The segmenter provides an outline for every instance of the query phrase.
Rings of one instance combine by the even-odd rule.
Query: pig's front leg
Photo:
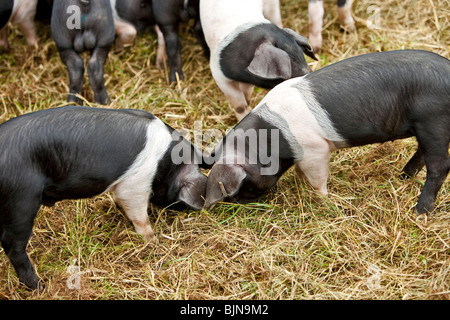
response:
[[[143,236],[145,240],[151,243],[156,244],[158,241],[150,224],[147,209],[148,211],[148,205],[150,193],[145,191],[136,191],[129,185],[124,188],[118,188],[114,194],[114,200],[123,211],[133,224],[137,233]]]
[[[84,66],[84,62],[80,56],[72,49],[60,50],[60,55],[62,60],[68,69],[70,86],[69,91],[68,102],[74,102],[77,104],[82,104],[82,100],[75,95],[82,93],[81,92],[83,84]]]
[[[200,44],[203,50],[204,55],[209,61],[210,55],[210,50],[206,42],[204,33],[202,28],[200,19],[198,19],[195,21],[194,28],[194,32],[198,41]]]
[[[177,73],[180,80],[184,80],[184,75],[182,71],[181,52],[181,42],[178,35],[178,25],[164,25],[166,26],[159,25],[160,30],[164,36],[166,48],[167,55],[170,69],[169,76],[169,82],[172,83],[177,81]]]
[[[9,44],[7,39],[8,35],[8,26],[4,26],[1,30],[0,28],[0,48],[2,48],[6,50],[9,50]]]
[[[158,41],[158,45],[156,61],[156,67],[160,69],[163,69],[166,61],[167,61],[166,45],[165,44],[164,36],[161,31],[157,24],[156,26],[155,24],[155,29],[157,36]]]
[[[355,22],[352,16],[352,11],[351,9],[353,0],[345,0],[347,1],[342,0],[338,1],[338,12],[341,23],[344,27],[346,31],[351,32],[355,30]]]
[[[104,82],[104,65],[108,56],[109,48],[95,48],[92,54],[88,64],[88,71],[89,81],[92,88],[94,92],[94,99],[97,103],[105,105],[111,102],[110,98],[107,93]]]
[[[420,147],[418,147],[417,151],[404,167],[400,176],[402,178],[414,177],[424,166],[425,164],[423,157],[423,153]]]
[[[312,47],[314,52],[318,52],[322,46],[322,29],[324,12],[323,1],[321,0],[309,0],[308,6],[309,26],[309,41]]]

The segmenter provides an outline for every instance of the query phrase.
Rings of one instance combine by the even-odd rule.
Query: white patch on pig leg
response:
[[[28,46],[37,46],[37,38],[35,26],[34,22],[36,11],[37,4],[37,0],[24,0],[20,2],[15,1],[13,11],[13,15],[10,20],[17,24],[25,35]]]
[[[344,6],[340,7],[338,7],[338,12],[341,23],[344,27],[346,31],[351,32],[355,30],[355,22],[352,16],[352,14],[351,9],[353,0],[347,0]]]
[[[167,55],[165,41],[164,36],[160,29],[156,24],[155,26],[155,30],[157,34],[158,45],[156,61],[156,67],[160,69],[164,69],[164,67],[168,58]]]
[[[5,25],[0,31],[0,48],[9,49],[9,44],[7,39],[8,33],[8,25]]]
[[[117,38],[115,44],[118,49],[122,49],[124,48],[131,47],[137,35],[137,31],[134,26],[126,22],[115,19],[114,21]]]
[[[106,191],[113,191],[115,199],[119,205],[125,212],[127,216],[133,223],[137,232],[145,237],[145,239],[151,242],[156,242],[156,238],[150,225],[147,212],[149,199],[152,192],[152,183],[156,174],[158,163],[167,150],[172,140],[169,131],[163,122],[157,119],[150,122],[147,128],[147,138],[145,146],[125,173],[109,186]]]
[[[217,84],[226,97],[234,109],[238,121],[242,120],[251,110],[247,103],[246,94],[248,94],[249,87],[245,87],[245,94],[241,89],[241,83],[233,80],[228,79],[222,72],[217,64],[216,60],[211,59],[210,65],[212,74]]]
[[[309,25],[309,41],[313,49],[315,53],[320,50],[322,46],[322,29],[324,12],[323,1],[321,0],[315,1],[309,1],[308,5]]]
[[[142,192],[138,194],[134,194],[133,197],[128,197],[125,190],[121,187],[114,193],[114,200],[120,207],[133,224],[136,232],[140,234],[148,241],[152,243],[156,243],[157,239],[151,226],[149,221],[148,214],[148,205],[150,194],[150,192]]]
[[[280,5],[279,0],[264,0],[263,7],[263,14],[265,18],[266,18],[276,25],[280,28],[284,28],[283,27],[280,10]]]
[[[248,105],[249,105],[252,97],[254,86],[254,85],[248,83],[244,83],[240,82],[239,85],[240,91],[243,92]]]
[[[328,142],[318,136],[318,139],[312,139],[311,143],[307,146],[303,146],[304,154],[303,159],[296,163],[297,173],[300,173],[300,179],[305,177],[317,193],[322,196],[326,197],[328,193],[327,190],[327,182],[329,162],[331,155]]]

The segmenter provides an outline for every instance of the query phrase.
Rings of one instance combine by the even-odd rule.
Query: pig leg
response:
[[[150,194],[145,192],[131,196],[124,190],[116,190],[114,194],[114,200],[121,209],[122,209],[133,224],[137,233],[142,235],[146,241],[153,243],[157,243],[157,239],[152,228],[151,227],[148,216],[148,205]]]
[[[69,95],[67,101],[70,102],[74,102],[77,104],[82,104],[82,100],[75,95],[80,94],[82,89],[83,84],[84,66],[84,62],[80,56],[72,49],[68,49],[60,51],[60,55],[62,60],[67,67],[69,75]]]
[[[309,0],[308,6],[309,24],[309,40],[314,52],[318,52],[322,46],[322,29],[324,12],[323,1],[321,0]]]
[[[402,178],[414,177],[423,167],[425,164],[423,157],[423,153],[420,147],[419,146],[416,152],[413,156],[408,162],[403,169],[403,173],[399,176]]]
[[[17,24],[24,34],[26,38],[28,46],[37,46],[37,38],[35,26],[34,22],[36,11],[37,4],[37,0],[28,0],[26,1],[22,1],[19,6],[16,12],[12,18],[12,21]]]
[[[0,240],[6,254],[10,260],[16,271],[20,281],[30,288],[33,289],[40,289],[39,279],[37,276],[26,252],[27,243],[32,232],[33,220],[40,206],[40,197],[35,197],[34,201],[30,200],[29,196],[25,196],[21,202],[14,208],[14,216],[17,217],[15,223],[0,225]]]
[[[280,5],[279,0],[265,0],[263,4],[263,14],[265,18],[266,18],[276,25],[280,28],[283,28],[282,20],[281,18]]]
[[[104,82],[104,65],[108,56],[109,48],[95,48],[92,53],[88,65],[88,71],[89,81],[92,88],[94,92],[94,101],[100,104],[105,105],[111,102],[106,90]]]
[[[182,71],[181,52],[181,42],[178,35],[178,25],[169,25],[163,26],[159,25],[160,29],[164,36],[166,47],[166,51],[168,59],[170,69],[169,74],[169,83],[177,82],[177,77],[176,75],[177,73],[180,80],[184,80],[184,75]]]
[[[9,50],[9,45],[7,37],[8,37],[8,27],[7,25],[0,29],[0,48],[2,48],[6,50]]]
[[[146,240],[152,243],[157,243],[157,239],[151,226],[149,221],[148,214],[148,205],[150,194],[151,193],[146,191],[140,192],[131,192],[128,190],[134,190],[129,186],[123,186],[115,190],[114,197],[115,202],[122,208],[127,216],[133,224],[137,233],[141,234]]]
[[[36,47],[37,45],[37,39],[36,30],[34,22],[34,14],[33,17],[21,21],[17,24],[26,37],[27,45],[31,47]]]
[[[251,110],[248,104],[246,95],[250,96],[249,95],[249,91],[247,87],[244,93],[241,89],[241,83],[235,81],[229,80],[225,82],[221,82],[216,80],[216,82],[230,102],[233,107],[238,121],[241,121]],[[253,88],[253,86],[250,87]]]
[[[316,139],[309,137],[308,146],[303,146],[304,152],[303,159],[295,164],[297,173],[301,179],[307,179],[316,192],[321,196],[326,197],[328,193],[327,190],[327,182],[329,161],[331,156],[330,148],[328,142],[322,139]]]
[[[427,137],[424,135],[420,135],[419,129],[417,132],[417,136],[420,147],[422,150],[427,172],[425,184],[421,193],[416,209],[418,214],[425,214],[431,212],[434,207],[437,194],[445,180],[450,169],[450,159],[448,153],[448,149],[449,143],[448,139],[441,139],[441,141],[435,137]]]
[[[165,44],[164,36],[158,26],[159,25],[155,25],[155,29],[157,36],[158,41],[158,45],[156,61],[156,67],[162,70],[165,64],[165,61],[167,61],[166,45]]]
[[[250,89],[253,89],[253,86],[248,86],[245,90],[245,94],[241,89],[243,84],[239,82],[231,80],[224,76],[217,64],[216,59],[211,59],[210,64],[212,74],[217,84],[228,100],[234,109],[236,116],[239,121],[245,117],[251,110],[251,109],[248,105],[246,94],[250,97]]]
[[[352,16],[351,9],[353,0],[338,0],[338,12],[341,23],[344,27],[346,31],[351,32],[355,30],[355,24],[354,20]]]
[[[206,42],[200,19],[198,19],[195,21],[194,28],[194,32],[198,41],[200,44],[203,50],[204,56],[208,59],[210,59],[210,50]]]
[[[117,37],[116,40],[115,44],[118,49],[122,49],[127,47],[131,47],[137,35],[137,31],[134,26],[128,23],[118,20],[114,20],[115,29]]]

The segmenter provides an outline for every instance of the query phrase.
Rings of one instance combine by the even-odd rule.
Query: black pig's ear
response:
[[[287,79],[291,78],[291,63],[289,55],[284,51],[276,47],[268,41],[263,41],[256,49],[254,56],[247,69],[248,71],[257,76],[262,78],[273,79]]]
[[[238,193],[247,175],[245,171],[241,166],[237,165],[232,165],[216,164],[211,171],[208,177],[206,192],[206,200],[205,204],[206,208],[208,208],[217,202],[222,200],[227,197],[234,196]]]
[[[185,177],[177,197],[177,199],[185,204],[195,210],[201,210],[204,206],[206,190],[207,181],[207,177],[198,171],[194,174],[190,174],[189,177]]]
[[[301,47],[304,54],[317,61],[318,59],[315,57],[314,52],[312,47],[306,38],[300,35],[293,30],[288,28],[283,28],[283,32],[284,31],[293,37],[299,46]]]

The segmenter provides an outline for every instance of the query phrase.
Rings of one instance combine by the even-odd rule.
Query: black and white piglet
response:
[[[84,62],[79,54],[85,51],[91,51],[91,56],[87,68],[90,84],[94,92],[94,101],[100,104],[108,104],[110,100],[105,87],[104,80],[104,65],[108,56],[109,51],[113,44],[115,39],[115,32],[111,6],[108,0],[61,0],[54,1],[51,20],[51,28],[52,36],[55,42],[62,60],[67,67],[69,75],[70,85],[69,95],[67,101],[79,104],[82,102],[76,95],[81,93],[84,77]]]
[[[414,136],[418,142],[418,150],[402,170],[407,176],[414,176],[425,164],[427,171],[426,181],[416,208],[418,215],[433,211],[437,194],[449,172],[450,162],[448,151],[450,139],[450,60],[428,51],[404,50],[369,54],[353,57],[331,65],[300,78],[288,80],[271,90],[261,103],[230,132],[216,149],[215,156],[216,163],[208,177],[206,203],[207,207],[225,198],[247,201],[253,200],[267,192],[287,169],[293,165],[300,176],[307,179],[320,195],[327,195],[328,164],[332,150],[382,142]]]
[[[312,72],[305,59],[304,54],[316,60],[312,48],[306,39],[290,29],[282,29],[279,0],[200,0],[200,18],[206,41],[210,49],[210,66],[212,75],[218,85],[234,108],[238,120],[242,119],[251,109],[248,104],[254,85],[264,88],[271,88],[285,80]]]
[[[173,204],[178,208],[189,207],[199,209],[203,208],[207,177],[201,173],[199,165],[203,155],[177,132],[150,113],[137,110],[115,110],[73,106],[69,106],[30,113],[10,120],[0,125],[0,240],[22,283],[34,289],[39,287],[39,281],[26,253],[26,246],[32,231],[33,221],[42,203],[48,207],[61,200],[91,197],[106,191],[114,191],[114,199],[132,222],[137,232],[149,241],[157,240],[150,225],[147,210],[149,200],[156,205],[165,206]]]

